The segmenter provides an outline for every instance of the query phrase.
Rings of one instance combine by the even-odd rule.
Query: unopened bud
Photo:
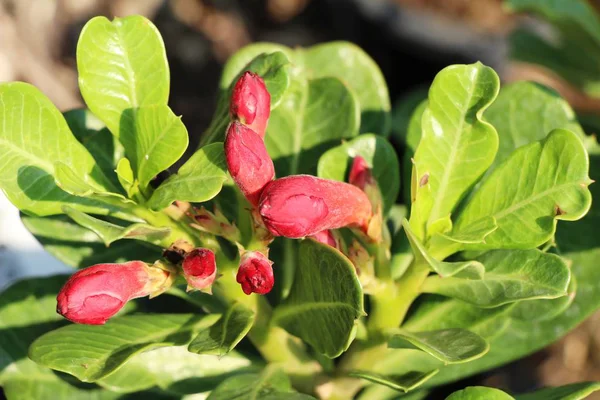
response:
[[[224,146],[228,169],[233,179],[241,191],[253,206],[257,206],[262,191],[266,184],[274,178],[275,172],[273,163],[267,152],[264,142],[254,131],[238,122],[232,122],[229,126]]]
[[[242,254],[240,264],[236,278],[236,280],[241,286],[244,293],[248,295],[254,293],[263,295],[268,293],[272,290],[274,283],[274,278],[272,266],[272,262],[262,253],[257,251],[247,251]]]
[[[336,238],[331,230],[324,230],[322,231],[310,236],[312,238],[321,243],[326,244],[330,246],[339,250],[339,242],[337,238]]]
[[[188,290],[194,289],[201,290],[205,289],[212,285],[216,277],[217,271],[215,255],[211,250],[202,248],[196,248],[186,255],[183,261],[182,266],[184,276],[188,284]]]
[[[230,106],[230,113],[232,117],[247,126],[255,132],[262,138],[264,138],[268,121],[270,114],[270,95],[262,78],[257,74],[247,71],[239,79],[233,89]]]
[[[324,230],[352,226],[360,227],[366,231],[371,214],[371,205],[364,192],[352,185],[342,182],[318,178],[307,175],[297,175],[286,177],[269,182],[264,189],[260,199],[259,211],[267,228],[276,236],[283,236],[291,238],[299,238],[314,235]]]
[[[200,230],[214,235],[221,236],[231,241],[236,242],[240,240],[240,233],[238,228],[234,224],[230,223],[224,215],[218,210],[213,213],[207,210],[203,206],[199,209],[195,209],[193,213],[190,214],[196,223],[191,225]]]
[[[77,323],[97,325],[103,324],[120,310],[129,300],[150,295],[157,291],[162,291],[171,274],[169,271],[152,267],[141,261],[133,261],[120,264],[98,264],[79,271],[72,275],[62,288],[57,297],[57,312],[71,321]]]

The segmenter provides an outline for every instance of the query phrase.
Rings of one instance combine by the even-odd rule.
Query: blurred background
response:
[[[525,26],[543,34],[550,32],[545,23],[525,15],[511,15],[503,8],[501,0],[114,0],[0,0],[0,82],[18,80],[30,82],[39,88],[63,111],[83,106],[77,85],[75,50],[80,30],[88,19],[99,14],[109,17],[141,14],[153,20],[163,36],[171,70],[171,108],[182,117],[190,134],[190,149],[194,149],[201,133],[208,126],[216,104],[217,86],[222,66],[229,56],[245,45],[257,41],[270,41],[292,46],[307,46],[324,41],[345,40],[358,44],[378,63],[387,81],[392,103],[415,90],[426,88],[439,70],[450,64],[481,61],[497,70],[505,82],[520,79],[533,79],[552,86],[561,92],[578,111],[600,114],[600,101],[589,96],[556,75],[536,66],[509,61],[509,36],[516,28]],[[440,399],[452,391],[468,385],[488,385],[519,393],[546,385],[560,385],[583,380],[600,380],[600,314],[597,314],[558,343],[520,361],[435,391],[429,398]],[[31,275],[47,275],[70,270],[46,253],[21,224],[17,210],[0,193],[0,290],[16,279]]]

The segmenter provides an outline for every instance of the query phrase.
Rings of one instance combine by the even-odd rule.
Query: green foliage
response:
[[[456,392],[455,392],[446,398],[446,400],[481,400],[485,399],[494,400],[514,400],[513,397],[500,390],[492,388],[484,387],[468,387],[464,389]]]
[[[350,372],[349,376],[361,378],[377,384],[381,384],[397,391],[408,392],[424,383],[436,374],[440,370],[435,370],[425,373],[416,371],[412,372],[409,372],[399,376],[385,376],[369,372],[364,372],[360,371]]]

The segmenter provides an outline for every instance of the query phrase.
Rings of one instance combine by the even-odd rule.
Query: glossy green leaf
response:
[[[260,399],[271,400],[285,399],[294,400],[309,400],[314,398],[310,396],[293,392],[289,378],[276,366],[269,366],[260,373],[247,374],[243,374],[235,376],[226,380],[208,395],[207,400],[256,400]]]
[[[411,391],[420,386],[440,371],[438,370],[433,370],[429,372],[412,371],[399,376],[386,376],[369,372],[355,371],[349,373],[350,376],[361,378],[377,384],[383,385],[395,390],[405,392]]]
[[[554,299],[543,299],[523,301],[517,303],[511,310],[510,317],[524,321],[541,321],[553,319],[564,312],[572,303],[576,295],[577,286],[576,283],[576,278],[572,273],[567,290],[567,295]]]
[[[555,231],[557,219],[572,221],[579,219],[589,211],[592,198],[587,187],[591,182],[588,176],[589,163],[586,151],[580,139],[572,132],[556,128],[546,139],[519,148],[503,163],[497,167],[493,174],[484,182],[459,215],[451,235],[468,232],[485,218],[494,217],[499,228],[484,238],[486,242],[463,245],[464,249],[527,248],[536,247],[551,239]]]
[[[61,190],[56,184],[53,177],[55,170],[54,163],[59,160],[76,171],[77,177],[110,191],[110,183],[85,147],[74,138],[64,118],[52,103],[37,88],[25,83],[17,82],[0,84],[0,153],[2,157],[0,164],[0,186],[10,201],[23,211],[29,214],[42,216],[62,213],[61,207],[66,204],[76,204],[78,208],[86,211],[106,214],[114,208],[99,202],[75,197]]]
[[[462,390],[453,393],[445,399],[447,400],[514,400],[514,398],[506,393],[498,389],[486,387],[479,387],[476,386],[472,387],[468,387]]]
[[[223,148],[223,144],[218,142],[206,146],[196,151],[192,156],[179,170],[177,174],[171,176],[157,188],[148,202],[148,206],[155,210],[163,209],[176,200],[195,202],[203,202],[211,199],[218,194],[227,178],[227,168]]]
[[[361,133],[373,132],[385,136],[389,134],[391,123],[389,95],[385,79],[376,63],[361,48],[350,42],[337,41],[316,45],[305,50],[299,49],[296,56],[301,62],[307,74],[310,79],[332,76],[342,80],[357,96],[360,106],[361,123],[360,128]]]
[[[341,253],[327,245],[309,239],[300,242],[298,260],[299,264],[290,294],[286,301],[275,309],[272,321],[281,326],[294,335],[299,337],[309,344],[318,352],[332,358],[342,353],[350,345],[355,320],[363,314],[363,294],[353,264]]]
[[[134,173],[132,169],[130,161],[126,158],[122,158],[117,163],[115,171],[120,184],[125,190],[129,198],[134,198],[139,192],[139,185],[135,178]]]
[[[259,75],[264,81],[271,98],[271,110],[275,109],[281,102],[283,96],[290,84],[290,55],[285,46],[267,43],[256,43],[245,47],[234,54],[225,65],[220,82],[220,92],[215,113],[209,127],[203,134],[200,140],[201,147],[211,143],[224,141],[226,128],[230,122],[229,107],[232,90],[239,76],[246,71],[251,71]]]
[[[517,148],[545,138],[553,129],[560,128],[569,130],[581,137],[585,136],[577,120],[574,112],[566,101],[554,90],[533,82],[522,81],[513,83],[502,87],[497,98],[485,113],[484,118],[494,126],[498,132],[499,138],[499,148],[492,169],[508,158]]]
[[[208,329],[200,332],[189,345],[188,350],[193,353],[206,354],[214,354],[222,356],[228,353],[244,338],[251,328],[254,321],[254,312],[239,303],[233,303],[217,322]]]
[[[471,279],[482,279],[484,275],[485,269],[484,265],[476,260],[472,260],[459,262],[445,262],[436,260],[435,258],[431,256],[426,248],[414,234],[409,224],[405,218],[403,225],[405,231],[416,258],[420,262],[426,264],[442,278],[445,278],[460,274],[460,276],[468,277]]]
[[[154,105],[141,107],[124,111],[121,123],[121,130],[120,139],[124,146],[133,171],[143,191],[147,188],[150,181],[159,173],[174,164],[184,153],[188,144],[188,135],[187,130],[180,117],[176,116],[167,105]]]
[[[33,342],[29,350],[29,357],[38,364],[73,375],[83,382],[93,382],[110,375],[136,354],[158,347],[188,344],[194,333],[209,327],[218,319],[219,315],[199,316],[187,314],[143,314],[114,318],[105,325],[96,326],[72,324],[47,333]]]
[[[49,253],[67,265],[77,268],[82,268],[101,263],[118,263],[133,260],[141,260],[145,262],[153,262],[162,256],[162,248],[145,242],[129,240],[115,242],[108,248],[95,233],[75,223],[68,216],[34,217],[22,215],[21,219],[26,228],[30,231]]]
[[[76,138],[90,153],[100,168],[111,182],[115,188],[119,188],[119,182],[116,177],[114,171],[118,162],[124,155],[124,151],[123,147],[116,137],[112,135],[103,123],[87,109],[75,109],[62,113],[71,131]]]
[[[593,393],[600,390],[600,383],[596,382],[582,382],[580,383],[575,383],[563,386],[543,389],[535,392],[516,396],[516,400],[580,400],[585,399]]]
[[[570,275],[570,271],[563,259],[556,255],[542,252],[536,249],[530,250],[496,250],[485,253],[477,260],[485,266],[485,274],[483,279],[473,279],[454,277],[444,278],[437,276],[428,277],[423,285],[422,291],[456,298],[483,307],[494,307],[516,301],[535,299],[549,299],[566,296]]]
[[[64,206],[63,210],[73,221],[97,234],[107,247],[117,240],[124,239],[132,239],[144,241],[158,245],[166,238],[170,236],[171,230],[168,228],[161,228],[142,223],[133,224],[125,227],[99,219],[69,207]]]
[[[432,207],[427,217],[427,226],[449,215],[466,193],[477,181],[492,163],[498,147],[498,136],[493,126],[482,120],[482,114],[497,96],[499,89],[499,78],[493,70],[479,63],[469,65],[458,65],[447,67],[436,76],[429,92],[428,105],[422,116],[422,137],[414,157],[415,167],[419,174],[415,179],[420,182],[427,173],[433,200]]]
[[[409,121],[406,142],[406,148],[403,156],[402,165],[402,180],[406,186],[403,190],[404,194],[403,199],[406,204],[411,204],[411,193],[410,189],[406,184],[411,181],[414,155],[422,136],[422,119],[424,111],[428,108],[428,101],[425,99],[416,107]]]
[[[129,119],[126,113],[143,106],[166,106],[169,94],[169,69],[163,41],[156,27],[147,19],[141,16],[131,16],[123,18],[115,18],[112,22],[104,17],[95,17],[86,24],[81,33],[77,46],[77,64],[79,75],[79,86],[86,103],[92,112],[102,120],[114,135],[120,139],[129,152],[128,145],[122,139],[129,129]],[[137,139],[145,140],[146,132]]]
[[[363,157],[371,169],[373,176],[377,182],[381,192],[384,204],[384,213],[388,212],[397,199],[400,186],[400,172],[399,163],[394,149],[385,138],[372,134],[364,134],[325,152],[319,159],[317,171],[319,177],[341,181],[347,181],[347,177],[352,165],[354,157],[359,156]]]
[[[185,345],[160,348],[137,354],[113,374],[96,382],[98,385],[113,391],[127,393],[158,387],[163,390],[181,395],[207,392],[213,389],[224,380],[235,374],[254,371],[256,367],[252,366],[251,360],[236,353],[231,353],[221,357],[213,355],[201,355],[189,353]]]
[[[391,139],[394,144],[401,145],[406,152],[411,151],[410,158],[416,149],[421,138],[421,133],[420,129],[422,110],[425,110],[428,93],[428,87],[419,87],[419,88],[409,91],[402,95],[394,104],[392,115],[392,132]],[[417,123],[419,127],[416,131],[413,125]],[[422,109],[420,113],[416,109]]]
[[[388,346],[392,348],[417,348],[442,361],[446,364],[459,363],[464,363],[481,357],[487,353],[490,347],[488,342],[483,338],[475,333],[465,329],[455,328],[450,329],[416,332],[411,332],[404,330],[400,330],[392,335],[388,342]]]

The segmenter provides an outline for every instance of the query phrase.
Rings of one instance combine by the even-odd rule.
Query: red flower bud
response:
[[[241,284],[242,289],[245,294],[257,293],[263,295],[268,293],[272,290],[274,283],[274,279],[272,266],[272,262],[263,254],[257,251],[248,251],[242,254],[240,264],[236,278],[236,281]]]
[[[337,240],[333,234],[332,231],[328,230],[324,230],[322,231],[310,236],[312,238],[319,242],[326,244],[337,249],[339,249],[339,244]]]
[[[273,162],[269,156],[263,141],[254,131],[238,122],[233,122],[229,126],[224,146],[228,169],[232,177],[244,195],[253,206],[257,206],[262,190],[266,184],[272,180],[275,174]]]
[[[371,204],[363,191],[352,185],[337,181],[323,179],[307,175],[296,175],[278,179],[268,183],[264,189],[260,199],[259,210],[265,224],[273,235],[294,238],[300,238],[316,234],[324,230],[339,228],[346,226],[358,226],[365,230],[371,215]]]
[[[120,310],[129,300],[149,295],[162,286],[169,277],[170,273],[162,269],[150,267],[141,261],[132,261],[127,263],[117,264],[98,264],[79,271],[72,275],[62,288],[57,297],[57,312],[66,318],[77,323],[97,325],[103,324]]]
[[[186,255],[182,264],[183,272],[184,276],[188,283],[189,287],[200,290],[209,287],[215,280],[217,271],[215,259],[215,255],[211,250],[202,248],[196,248]]]
[[[373,178],[371,174],[371,171],[365,159],[361,156],[356,156],[353,161],[353,163],[349,175],[349,183],[360,188],[360,189],[364,191],[367,184],[371,184],[373,182]]]
[[[246,125],[255,132],[263,139],[265,135],[268,119],[270,115],[270,95],[265,85],[263,80],[260,76],[247,70],[239,79],[233,89],[230,106],[230,111],[232,118],[239,120],[242,124]]]

